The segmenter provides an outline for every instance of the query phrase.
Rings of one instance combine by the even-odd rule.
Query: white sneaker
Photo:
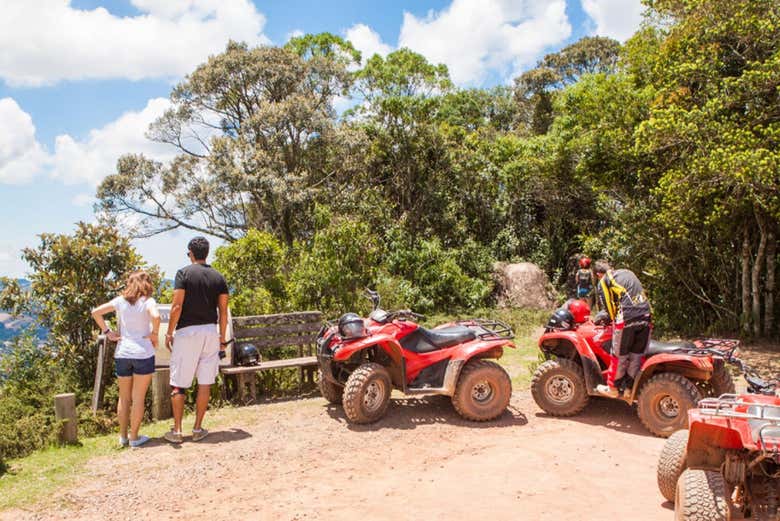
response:
[[[193,429],[192,434],[192,441],[196,442],[201,440],[205,438],[209,433],[209,431],[205,429]]]
[[[130,439],[129,444],[131,448],[136,448],[141,446],[150,440],[149,436],[141,435],[135,440],[131,440]]]
[[[619,394],[618,390],[616,388],[601,384],[596,386],[596,390],[600,395],[612,398],[617,398]]]

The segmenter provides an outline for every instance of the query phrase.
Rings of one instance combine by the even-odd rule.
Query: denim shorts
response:
[[[155,371],[155,357],[153,356],[145,359],[115,358],[116,375],[119,377],[129,377],[133,375],[144,375],[153,374]]]

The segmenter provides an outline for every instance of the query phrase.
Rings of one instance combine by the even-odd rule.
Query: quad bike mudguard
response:
[[[539,341],[539,347],[548,359],[552,355],[562,358],[578,361],[582,368],[588,394],[596,394],[595,389],[597,385],[604,384],[603,367],[609,366],[609,355],[602,351],[599,357],[584,336],[578,335],[574,330],[553,331],[543,334]]]

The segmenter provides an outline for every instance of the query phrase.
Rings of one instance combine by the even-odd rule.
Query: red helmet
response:
[[[581,300],[575,300],[569,304],[569,310],[573,317],[575,323],[582,323],[587,321],[590,316],[591,311],[589,305],[585,302]]]
[[[590,267],[591,261],[588,256],[583,256],[579,261],[579,266],[582,268],[586,269]]]

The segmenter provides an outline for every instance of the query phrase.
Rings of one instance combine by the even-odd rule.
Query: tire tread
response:
[[[534,373],[531,384],[531,389],[532,395],[537,405],[550,415],[560,417],[569,417],[579,414],[587,405],[590,398],[585,388],[585,383],[581,367],[576,363],[570,360],[561,358],[561,359],[548,360],[540,365]],[[549,404],[545,403],[544,395],[543,382],[550,372],[562,370],[571,373],[575,380],[575,392],[577,394],[572,405],[568,408],[564,410],[555,409]]]

